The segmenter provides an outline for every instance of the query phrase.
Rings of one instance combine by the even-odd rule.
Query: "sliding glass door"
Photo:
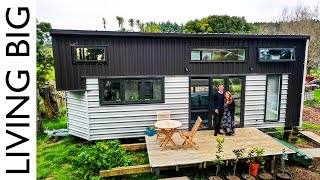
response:
[[[235,113],[234,118],[236,128],[237,127],[241,127],[241,116],[242,110],[241,112],[242,105],[241,107],[242,101],[242,78],[229,78],[228,81],[228,91],[230,91],[232,95],[232,98],[235,103]]]
[[[224,84],[224,92],[230,91],[232,95],[232,99],[234,100],[235,104],[235,127],[243,127],[243,102],[242,98],[244,97],[243,81],[244,82],[243,77],[230,77],[222,76],[220,77],[191,77],[190,82],[190,124],[189,128],[191,129],[197,118],[199,115],[203,121],[200,129],[213,129],[215,124],[212,110],[213,106],[212,98],[213,94],[217,92],[220,84]]]
[[[190,106],[191,118],[190,122],[191,126],[190,126],[191,128],[196,121],[198,116],[200,116],[203,121],[200,127],[200,129],[207,129],[211,127],[210,120],[211,120],[210,116],[210,112],[209,107],[210,109],[209,84],[209,78],[193,78],[191,79],[190,90],[190,94],[191,92],[190,99],[191,101]]]

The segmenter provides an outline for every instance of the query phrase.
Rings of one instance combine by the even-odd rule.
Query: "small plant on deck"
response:
[[[233,174],[235,177],[236,173],[236,167],[238,162],[241,157],[243,157],[244,150],[246,149],[243,148],[239,148],[241,149],[234,149],[233,151],[234,155],[235,153],[236,159],[234,159],[233,164],[233,170],[234,170]]]
[[[222,146],[224,142],[224,138],[218,138],[220,137],[216,138],[216,140],[218,144],[217,143],[216,159],[213,161],[216,166],[216,175],[217,177],[220,170],[220,168],[224,163],[224,162],[221,157],[221,152],[223,152],[222,150],[223,146]]]
[[[149,128],[151,130],[155,130],[155,126],[154,125],[150,125]]]

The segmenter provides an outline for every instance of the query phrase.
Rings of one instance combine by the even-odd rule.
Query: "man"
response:
[[[222,84],[220,84],[217,92],[213,94],[213,110],[215,125],[215,129],[214,136],[217,136],[217,134],[223,134],[220,132],[220,128],[221,120],[223,115],[224,109],[224,85]]]

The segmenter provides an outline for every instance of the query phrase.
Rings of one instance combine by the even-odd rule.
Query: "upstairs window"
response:
[[[106,62],[106,48],[104,47],[73,47],[73,56],[74,62]]]
[[[245,48],[217,48],[211,49],[199,48],[195,48],[191,50],[191,61],[200,61],[198,62],[204,61],[208,61],[212,62],[219,61],[245,61],[246,57]]]
[[[146,103],[159,103],[164,102],[164,79],[156,77],[157,78],[151,78],[147,77],[147,78],[101,78],[99,82],[100,84],[100,104],[125,104]]]
[[[290,61],[294,61],[295,59],[295,49],[293,48],[259,48],[259,61],[269,61],[273,62]]]

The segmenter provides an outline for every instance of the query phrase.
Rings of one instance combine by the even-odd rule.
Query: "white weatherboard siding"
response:
[[[69,134],[89,140],[89,135],[88,112],[86,96],[86,92],[82,91],[83,92],[76,92],[68,91],[70,92],[66,92],[66,97],[68,124]]]
[[[280,120],[277,122],[265,122],[264,119],[265,108],[266,88],[266,81],[267,75],[246,75],[245,100],[244,125],[244,127],[251,127],[264,128],[285,126],[286,108],[287,100],[288,80],[289,76],[286,74],[282,75],[281,97],[280,102],[281,100],[280,111]]]
[[[164,78],[165,84],[165,103],[139,104],[117,105],[99,105],[99,95],[98,78],[87,78],[86,82],[89,123],[90,140],[124,138],[137,137],[143,137],[146,129],[149,125],[153,125],[156,121],[156,111],[171,111],[171,119],[181,121],[183,125],[180,129],[188,129],[189,107],[189,76],[167,76]]]

